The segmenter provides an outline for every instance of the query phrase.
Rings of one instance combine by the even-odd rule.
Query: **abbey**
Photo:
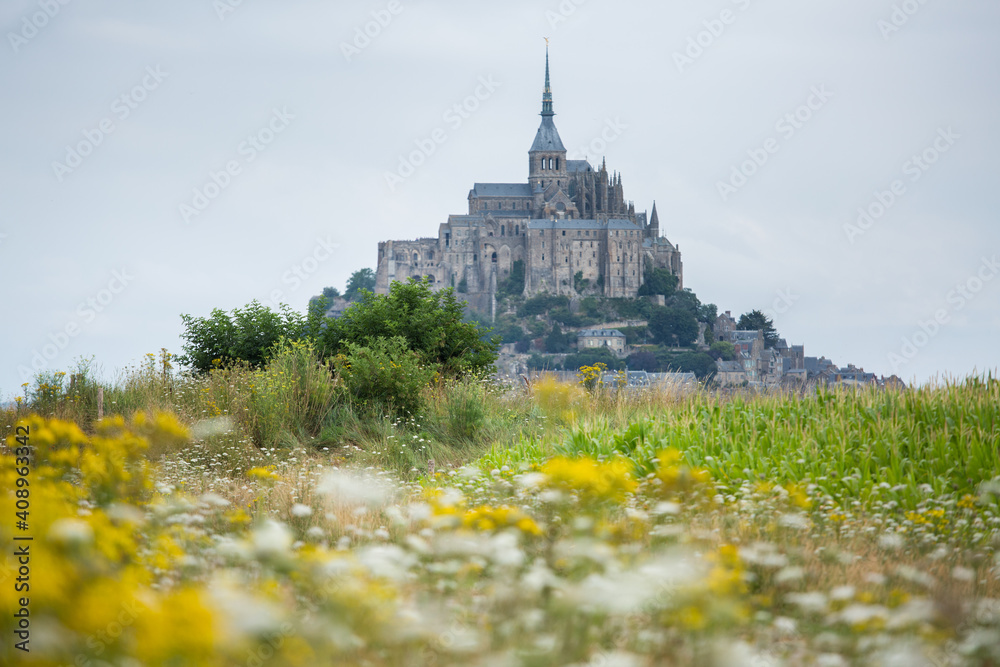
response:
[[[429,279],[436,287],[455,287],[476,311],[492,314],[498,283],[508,278],[517,261],[524,264],[524,295],[544,293],[574,297],[595,294],[610,297],[636,297],[646,268],[667,268],[683,282],[680,250],[662,236],[655,202],[650,217],[625,201],[621,176],[608,173],[605,160],[598,169],[586,160],[570,160],[555,124],[549,72],[548,50],[540,126],[529,152],[529,170],[527,183],[476,183],[468,196],[468,214],[452,215],[439,228],[437,238],[379,242],[376,293],[387,293],[391,283],[415,277]]]

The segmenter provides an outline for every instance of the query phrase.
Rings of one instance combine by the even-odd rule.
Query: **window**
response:
[[[493,254],[492,252],[492,257],[491,259],[492,263],[497,263],[498,260],[496,251]]]
[[[545,259],[545,255],[543,253],[542,255],[542,261],[546,260]]]
[[[566,230],[562,231],[562,236],[566,236],[566,231],[564,231]]]
[[[505,226],[503,225],[501,225],[501,237],[504,237],[505,235]]]

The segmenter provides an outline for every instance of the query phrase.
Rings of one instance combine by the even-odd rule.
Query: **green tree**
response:
[[[567,308],[555,308],[548,314],[553,320],[565,326],[572,327],[578,327],[583,326],[583,321],[578,315],[574,314]]]
[[[779,339],[779,335],[774,326],[772,320],[759,310],[755,310],[742,314],[737,325],[737,330],[752,331],[759,330],[763,332],[765,344],[765,348],[773,348],[777,343]]]
[[[579,271],[574,274],[574,289],[579,293],[581,293],[590,287],[590,280],[583,277],[583,271]]]
[[[694,373],[698,379],[707,379],[712,377],[716,372],[717,367],[714,359],[708,353],[691,351],[673,355],[666,364],[670,371],[677,372],[687,372]]]
[[[644,272],[643,278],[643,282],[637,293],[639,296],[662,295],[669,296],[676,290],[680,280],[669,269],[663,268],[654,268],[647,266]]]
[[[559,325],[553,325],[551,332],[545,339],[545,348],[547,353],[566,353],[570,348],[571,336],[563,333]]]
[[[718,310],[716,304],[703,304],[700,308],[697,317],[699,321],[708,324],[710,328],[715,322],[718,316]]]
[[[655,342],[665,345],[681,347],[689,347],[695,342],[698,332],[698,323],[695,317],[690,311],[677,308],[656,307],[649,319],[649,332]]]
[[[375,340],[399,336],[405,339],[409,348],[418,354],[425,365],[436,366],[444,376],[454,377],[487,371],[496,360],[500,342],[497,336],[484,340],[483,332],[475,324],[464,321],[464,309],[451,288],[435,292],[428,281],[412,280],[406,283],[393,282],[388,295],[377,295],[369,291],[362,291],[360,301],[349,307],[338,320],[328,320],[323,335],[328,351],[335,353],[348,343],[370,348]]]
[[[376,285],[376,276],[374,271],[368,267],[354,272],[348,280],[344,296],[347,300],[353,302],[358,300],[364,290],[373,291]]]
[[[626,359],[627,367],[631,370],[651,372],[657,372],[660,368],[659,362],[656,357],[652,352],[642,350],[632,354]]]
[[[523,294],[525,283],[525,265],[523,260],[517,260],[512,263],[511,271],[507,278],[500,282],[497,287],[497,298],[501,299],[508,296],[517,296]]]
[[[275,348],[281,340],[294,341],[308,335],[309,325],[307,318],[282,304],[276,312],[254,300],[244,308],[236,308],[231,313],[215,308],[207,318],[196,317],[186,314],[181,315],[185,331],[181,334],[183,354],[177,359],[180,363],[198,372],[206,372],[215,367],[229,365],[235,362],[245,362],[256,368],[263,366],[270,358]]]
[[[602,363],[606,364],[609,370],[619,370],[624,369],[626,365],[625,360],[617,358],[608,348],[600,348],[584,349],[577,353],[568,355],[565,359],[563,366],[565,370],[572,371],[576,371],[585,366],[593,366],[597,363]]]
[[[724,341],[718,341],[711,344],[709,353],[713,358],[725,361],[731,361],[735,359],[735,347],[732,343]]]
[[[341,296],[340,291],[335,287],[325,287],[322,292],[322,296],[332,300]]]

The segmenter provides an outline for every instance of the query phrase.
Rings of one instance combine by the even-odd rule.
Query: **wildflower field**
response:
[[[94,384],[81,372],[69,387],[61,375],[45,379],[0,420],[5,443],[0,450],[0,665],[484,665],[702,666],[1000,665],[1000,381],[987,376],[909,390],[814,391],[801,395],[717,395],[704,390],[628,392],[543,381],[528,389],[469,380],[427,387],[418,415],[373,415],[333,401],[337,379],[290,354],[259,370],[229,368],[198,376],[177,374],[153,358],[103,389],[107,418],[96,420]]]

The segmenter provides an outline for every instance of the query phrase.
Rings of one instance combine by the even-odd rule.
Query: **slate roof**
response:
[[[627,230],[633,230],[642,231],[641,227],[630,220],[624,219],[612,219],[608,221],[608,229]]]
[[[532,197],[532,190],[530,184],[476,183],[473,188],[470,194],[476,197]]]
[[[551,116],[543,116],[542,122],[537,132],[535,140],[531,147],[529,152],[544,151],[566,151]]]
[[[762,337],[759,331],[749,331],[740,330],[731,332],[735,342],[751,342]]]
[[[605,228],[601,221],[594,220],[574,219],[549,220],[547,219],[537,219],[529,221],[528,228],[534,230],[557,229],[575,230],[578,229],[582,230],[586,229],[595,230],[600,230]]]
[[[587,160],[567,160],[566,164],[568,173],[593,171],[593,168]]]
[[[737,361],[728,361],[718,360],[716,363],[718,372],[722,372],[741,373],[745,371],[741,363]]]
[[[625,338],[626,336],[620,331],[616,329],[593,329],[589,330],[583,330],[579,332],[578,337],[582,338],[597,337]]]

